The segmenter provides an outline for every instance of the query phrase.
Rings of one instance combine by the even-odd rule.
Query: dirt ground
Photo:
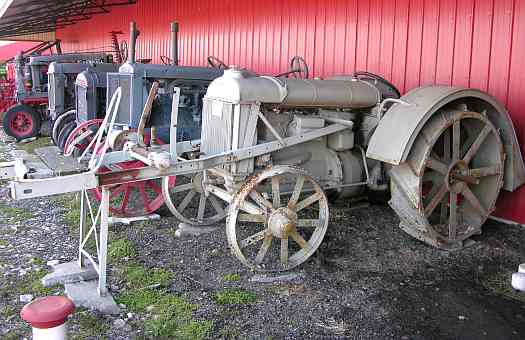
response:
[[[320,250],[311,259],[294,271],[295,279],[284,283],[261,283],[252,281],[254,274],[229,253],[223,223],[214,232],[196,237],[175,237],[178,222],[173,218],[137,223],[131,226],[111,225],[110,244],[113,254],[109,264],[110,291],[124,307],[120,316],[106,316],[79,308],[69,322],[70,334],[75,338],[99,338],[118,339],[163,337],[162,333],[155,333],[155,325],[162,324],[161,303],[146,299],[143,306],[133,293],[138,291],[130,268],[138,268],[150,278],[159,278],[157,297],[172,295],[176,313],[171,315],[178,320],[168,338],[278,339],[525,339],[525,295],[514,292],[510,287],[510,275],[525,258],[525,228],[489,221],[472,246],[457,252],[439,251],[411,238],[397,227],[398,219],[389,206],[369,205],[358,208],[345,201],[331,207],[329,229]],[[39,279],[49,268],[45,263],[50,260],[71,261],[76,258],[78,233],[74,225],[74,205],[69,204],[73,198],[61,199],[55,198],[13,201],[2,195],[0,204],[0,338],[16,339],[30,336],[30,331],[18,315],[21,308],[20,295],[30,293],[35,296],[64,293],[61,287],[45,289],[38,284]],[[12,144],[0,144],[0,157],[8,159]],[[183,321],[179,315],[188,315]]]

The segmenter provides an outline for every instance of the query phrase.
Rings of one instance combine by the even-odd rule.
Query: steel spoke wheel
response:
[[[329,210],[326,196],[319,184],[302,169],[289,166],[276,166],[252,177],[240,188],[229,208],[226,230],[229,244],[233,254],[243,263],[253,269],[261,271],[281,271],[291,269],[306,261],[317,249],[321,243],[326,232],[329,220]]]
[[[412,211],[411,216],[402,217],[401,227],[410,234],[434,246],[445,249],[454,249],[463,247],[463,242],[473,235],[481,233],[481,227],[493,210],[503,182],[504,166],[504,153],[502,144],[497,130],[484,115],[475,112],[455,111],[445,111],[435,115],[425,126],[417,137],[407,163],[414,165],[422,164],[420,176],[405,176],[405,180],[418,186],[417,204],[419,208],[417,212]],[[393,196],[391,204],[399,214],[403,198],[399,195],[403,188],[393,174]]]
[[[203,183],[206,181],[210,184],[217,185],[221,185],[221,179],[208,173],[205,179],[204,173],[198,173],[194,175],[182,175],[177,177],[177,186],[170,186],[168,177],[163,179],[163,192],[167,207],[172,213],[176,217],[181,221],[196,226],[205,226],[213,224],[223,220],[226,216],[226,210],[224,201],[210,193],[208,193],[203,189],[207,183]]]

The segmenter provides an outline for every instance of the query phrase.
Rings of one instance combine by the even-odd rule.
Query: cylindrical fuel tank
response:
[[[234,104],[258,102],[272,104],[279,104],[284,107],[299,107],[346,108],[350,109],[369,108],[377,105],[381,99],[379,91],[372,84],[353,78],[349,80],[315,80],[280,78],[264,76],[258,76],[246,71],[233,68],[225,71],[223,76],[216,79],[209,85],[206,97],[210,99],[217,100]]]
[[[349,81],[341,80],[314,80],[292,79],[278,79],[284,83],[287,90],[287,95],[282,103],[283,106],[290,107],[312,107],[335,108],[355,108],[353,109],[373,107],[380,102],[380,96],[379,92],[375,87],[368,83],[355,79]]]

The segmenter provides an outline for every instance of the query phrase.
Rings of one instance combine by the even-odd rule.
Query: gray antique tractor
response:
[[[366,189],[376,192],[391,192],[390,204],[400,217],[402,229],[423,242],[442,249],[460,249],[474,235],[481,233],[482,225],[493,211],[501,190],[514,191],[525,182],[525,168],[513,125],[504,107],[487,94],[477,90],[444,86],[430,86],[414,89],[399,99],[396,88],[383,78],[367,73],[312,80],[257,75],[235,67],[222,71],[223,75],[211,80],[220,71],[189,68],[164,68],[154,65],[145,72],[146,66],[134,64],[133,59],[116,75],[109,75],[107,112],[88,145],[81,148],[80,159],[90,154],[86,168],[77,174],[41,179],[26,179],[38,176],[18,162],[3,169],[4,177],[14,177],[11,187],[12,197],[19,199],[81,191],[79,264],[91,261],[99,274],[99,293],[105,293],[108,226],[112,216],[126,213],[131,201],[150,210],[156,204],[163,204],[181,221],[199,227],[225,220],[228,245],[235,257],[254,270],[278,271],[291,269],[306,261],[320,246],[329,226],[329,198],[348,199],[362,194]],[[96,257],[85,248],[87,238],[99,235]],[[86,194],[92,190],[99,194],[100,204],[97,212]],[[92,131],[81,132],[71,145],[80,144]],[[192,134],[195,125],[201,126],[200,135]],[[201,111],[200,120],[195,118],[196,106]],[[160,131],[167,127],[168,139]],[[197,75],[187,76],[191,69]]]
[[[114,72],[118,70],[119,65],[112,63],[89,62],[83,63],[58,63],[54,62],[49,66],[48,75],[49,92],[48,95],[48,105],[50,117],[53,122],[52,129],[52,139],[59,149],[63,150],[67,138],[71,132],[77,125],[77,110],[80,109],[86,115],[89,108],[89,114],[95,116],[97,112],[104,113],[106,90],[106,75],[110,72]],[[81,98],[77,98],[80,94]]]
[[[15,59],[15,82],[16,86],[15,93],[17,103],[8,109],[3,120],[3,126],[6,133],[18,140],[29,138],[39,134],[42,122],[49,117],[47,108],[48,100],[48,76],[47,74],[49,66],[52,62],[67,63],[98,62],[106,62],[111,61],[111,56],[106,54],[90,53],[79,54],[77,53],[70,54],[62,54],[39,56],[33,56],[29,58],[29,63],[25,65],[25,59],[20,53]]]

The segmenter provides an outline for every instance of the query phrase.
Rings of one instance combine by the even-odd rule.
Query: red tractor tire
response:
[[[3,118],[3,128],[7,135],[14,137],[18,141],[36,136],[40,133],[42,118],[39,112],[36,111],[33,107],[22,104],[17,104],[8,109]]]

